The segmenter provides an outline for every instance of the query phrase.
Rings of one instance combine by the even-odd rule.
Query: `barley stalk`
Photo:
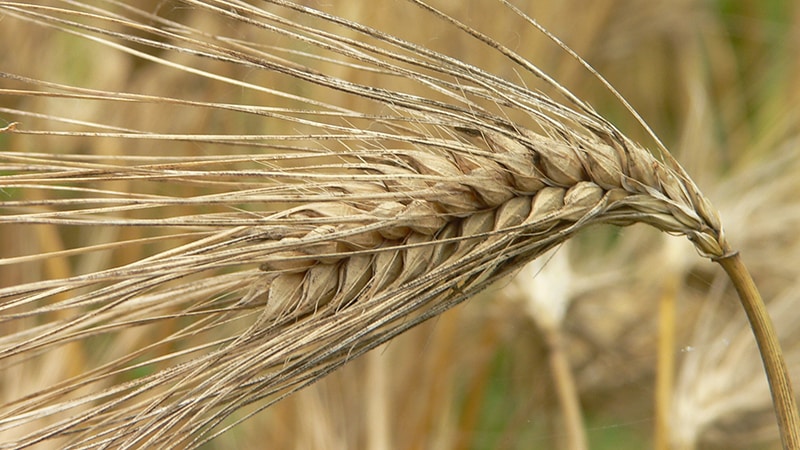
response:
[[[547,356],[563,420],[566,438],[565,448],[577,450],[589,448],[574,376],[567,355],[565,332],[563,328],[563,321],[570,303],[580,290],[579,283],[571,268],[564,248],[566,244],[560,248],[553,250],[521,269],[512,285],[506,289],[511,295],[522,299],[524,308],[542,334],[547,350]]]
[[[726,310],[726,302],[721,300],[728,281],[719,276],[714,282],[712,292],[700,315],[700,319],[694,328],[693,347],[686,349],[677,379],[675,399],[671,413],[671,420],[674,431],[670,437],[673,447],[682,449],[699,448],[705,443],[722,436],[736,440],[748,435],[753,442],[770,440],[775,434],[775,427],[768,418],[768,387],[758,367],[743,363],[749,356],[754,357],[758,350],[752,340],[752,331],[748,330],[744,317]],[[775,321],[782,342],[791,342],[796,330],[790,325],[796,321],[796,309],[793,305],[797,292],[797,284],[793,281],[769,303],[769,310]],[[796,369],[799,361],[795,350],[787,350],[787,362],[791,369]],[[736,430],[736,436],[721,431],[721,429]],[[760,410],[760,418],[753,413]]]
[[[12,73],[1,74],[13,87],[0,89],[0,95],[105,104],[107,108],[158,106],[254,117],[283,133],[235,133],[154,131],[8,107],[1,112],[20,118],[2,131],[16,149],[0,153],[1,189],[6,192],[0,224],[87,227],[124,226],[153,231],[128,241],[0,260],[8,266],[147,244],[164,250],[130,263],[71,276],[20,283],[0,289],[2,320],[12,331],[0,339],[0,356],[6,369],[34,357],[46,357],[70,342],[141,332],[136,346],[108,352],[94,368],[7,402],[0,412],[0,432],[11,434],[5,448],[26,447],[57,437],[65,448],[195,448],[232,426],[224,420],[244,406],[266,407],[369,350],[470,297],[593,224],[649,224],[663,231],[687,236],[703,256],[719,261],[734,276],[740,273],[716,211],[681,167],[665,152],[660,159],[624,135],[591,108],[515,52],[422,2],[411,2],[505,56],[511,65],[544,81],[562,100],[525,88],[482,69],[386,33],[297,4],[275,0],[263,8],[232,0],[183,1],[176,3],[313,51],[299,51],[285,43],[271,48],[212,33],[113,1],[100,8],[67,1],[64,7],[22,2],[0,2],[0,14],[71,34],[134,57],[270,98],[268,106],[224,103],[86,88]],[[81,138],[130,145],[206,144],[234,150],[213,156],[88,155],[38,153],[33,144]],[[327,93],[311,97],[248,82],[159,52],[275,75]],[[388,87],[399,78],[429,91],[429,98]],[[780,422],[786,430],[796,429],[785,389]],[[183,195],[158,189],[162,183],[197,189],[201,194]],[[148,338],[151,324],[173,322],[172,332]],[[357,72],[361,78],[336,77],[336,68]],[[779,358],[765,359],[770,373],[779,367]],[[787,430],[787,449],[797,444]],[[132,378],[136,368],[150,373]],[[756,300],[751,289],[742,296]]]

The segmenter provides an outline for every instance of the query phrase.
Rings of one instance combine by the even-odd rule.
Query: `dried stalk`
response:
[[[730,278],[738,293],[742,304],[754,333],[766,371],[775,408],[783,447],[787,449],[800,448],[800,420],[791,383],[781,347],[773,325],[761,296],[739,254],[735,253],[717,260]]]
[[[144,60],[269,96],[275,104],[251,106],[83,88],[6,73],[1,75],[17,87],[0,89],[0,95],[107,103],[114,107],[149,105],[235,113],[281,124],[290,131],[267,134],[189,133],[150,131],[6,108],[23,123],[2,130],[20,148],[42,139],[85,138],[143,144],[199,143],[259,151],[204,157],[61,155],[22,150],[0,153],[1,189],[51,193],[35,200],[21,194],[4,201],[0,224],[166,228],[183,230],[168,236],[148,235],[130,241],[0,260],[0,265],[26,264],[51,258],[136,245],[168,243],[171,247],[138,261],[81,275],[19,284],[0,289],[2,321],[20,326],[0,340],[0,358],[7,369],[35,356],[51,354],[67,343],[142,330],[140,346],[110,354],[92,369],[6,403],[0,411],[0,432],[12,433],[4,448],[26,447],[57,437],[64,448],[195,448],[232,426],[222,422],[239,409],[257,402],[262,409],[318,379],[352,359],[466,299],[590,225],[646,223],[666,232],[688,236],[702,255],[728,264],[730,251],[717,213],[683,170],[666,152],[659,160],[520,55],[422,2],[411,2],[505,56],[509,63],[549,84],[570,106],[463,62],[385,33],[297,4],[277,0],[269,2],[286,16],[234,0],[185,0],[181,3],[230,23],[316,49],[320,55],[283,48],[264,49],[231,37],[214,35],[113,1],[114,10],[66,2],[67,8],[17,2],[0,2],[0,13],[84,38]],[[158,56],[162,50],[255,71],[266,71],[351,100],[356,106],[283,92]],[[432,93],[430,99],[387,88],[396,79],[409,80]],[[199,187],[204,194],[180,195],[153,188],[165,181],[177,186]],[[328,64],[380,79],[372,82],[336,77]],[[173,331],[146,341],[151,324],[175,322]],[[53,313],[58,317],[29,328],[23,321]],[[43,119],[50,128],[30,128],[22,118]],[[204,214],[182,212],[208,205],[220,207]],[[143,376],[118,379],[138,369],[153,371]],[[525,122],[511,121],[511,115],[527,117]],[[110,182],[128,183],[117,191]],[[797,422],[781,418],[784,427]],[[787,416],[797,413],[782,405]]]
[[[577,386],[568,357],[568,349],[563,323],[569,305],[581,291],[580,282],[574,274],[569,262],[564,244],[561,248],[554,249],[523,268],[517,275],[513,284],[506,288],[507,295],[520,298],[522,309],[526,311],[542,335],[552,376],[552,383],[556,392],[562,417],[565,439],[564,448],[575,450],[589,449]]]
[[[674,430],[670,437],[672,447],[678,449],[700,448],[707,443],[736,442],[766,442],[777,438],[777,429],[769,411],[772,404],[769,392],[770,388],[763,376],[763,366],[748,363],[758,356],[759,350],[753,340],[753,332],[744,315],[735,310],[730,310],[725,293],[730,281],[724,272],[716,276],[694,329],[691,346],[685,349],[677,382],[670,421]],[[797,297],[798,284],[794,282],[776,294],[769,304],[769,312],[775,320],[781,342],[793,342],[797,334],[792,325],[798,319],[794,302]],[[795,347],[785,347],[790,371],[798,368],[798,356]]]
[[[655,411],[654,446],[655,450],[670,450],[670,429],[669,420],[674,389],[676,334],[676,305],[680,287],[680,274],[678,270],[681,266],[678,252],[684,249],[677,249],[675,245],[669,245],[676,241],[670,241],[664,254],[667,265],[674,270],[668,270],[662,273],[663,285],[659,296],[658,317],[659,328],[658,339],[658,357],[654,399]]]

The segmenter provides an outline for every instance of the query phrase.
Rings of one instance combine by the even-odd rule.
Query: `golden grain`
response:
[[[3,152],[4,187],[49,194],[52,189],[76,194],[76,198],[21,198],[5,202],[4,223],[96,226],[123,225],[154,229],[180,227],[179,243],[130,262],[56,280],[43,280],[0,289],[4,319],[13,322],[52,310],[66,312],[63,317],[4,337],[0,358],[24,358],[84,337],[106,337],[130,327],[175,320],[175,330],[98,365],[87,379],[64,378],[0,409],[0,431],[10,432],[9,446],[26,446],[57,436],[75,447],[197,447],[228,427],[220,423],[241,407],[263,399],[264,408],[383,342],[466,299],[593,224],[647,223],[667,232],[686,235],[705,257],[726,258],[730,251],[716,210],[669,154],[658,159],[518,54],[419,1],[432,15],[479,40],[517,69],[540,79],[567,101],[561,102],[424,47],[294,3],[271,1],[283,15],[239,1],[183,1],[196,12],[207,12],[231,29],[245,29],[281,43],[270,48],[168,20],[126,4],[124,11],[60,9],[25,3],[0,3],[7,20],[22,20],[66,31],[206,81],[219,81],[269,97],[267,108],[93,90],[11,76],[31,95],[60,99],[65,91],[79,100],[106,101],[113,106],[192,106],[194,110],[243,113],[265,122],[270,134],[189,134],[182,132],[149,132],[88,122],[77,123],[48,111],[43,129],[9,125],[0,131],[15,139],[76,138],[108,139],[121,147],[141,143],[209,145],[239,153],[254,146],[259,152],[212,157],[130,157]],[[255,72],[291,78],[292,85],[277,91],[160,57],[161,52],[201,57],[197,65],[213,62]],[[148,374],[120,383],[116,377],[139,369],[138,356],[146,357]],[[430,90],[430,98],[405,93],[402,82],[412,82]],[[163,192],[163,181],[208,190]],[[187,208],[195,205],[220,206],[202,214]],[[204,333],[220,330],[224,337],[204,340]],[[352,69],[352,78],[337,78],[338,69]],[[145,232],[133,242],[159,241]],[[63,133],[55,128],[64,124],[77,127]],[[34,432],[13,433],[35,423]]]

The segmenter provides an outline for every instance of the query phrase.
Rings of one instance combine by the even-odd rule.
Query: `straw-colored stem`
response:
[[[675,308],[676,298],[679,282],[677,275],[671,274],[666,282],[659,304],[659,329],[658,352],[658,363],[656,379],[655,408],[656,421],[655,425],[654,450],[669,450],[670,446],[669,438],[670,434],[668,417],[670,412],[673,388],[675,361]]]
[[[743,263],[738,253],[733,253],[728,256],[716,259],[730,277],[737,291],[755,336],[766,371],[777,417],[783,448],[789,450],[795,450],[800,449],[800,418],[787,368],[777,336],[765,305],[755,284],[749,272]]]
[[[369,425],[366,431],[367,448],[378,450],[387,450],[391,449],[390,434],[390,422],[388,414],[390,408],[388,396],[388,373],[386,361],[379,349],[365,355],[367,376],[366,389],[368,393],[366,407],[366,415],[364,419]]]
[[[564,348],[563,336],[558,327],[549,327],[543,330],[548,349],[548,356],[554,383],[556,389],[561,410],[566,438],[566,448],[573,450],[588,450],[588,443],[575,381]]]
[[[465,391],[464,405],[461,409],[461,414],[457,436],[457,441],[453,448],[455,450],[466,450],[471,448],[476,440],[475,436],[478,430],[479,420],[484,410],[484,404],[488,395],[487,391],[490,378],[490,371],[492,367],[489,360],[490,354],[484,349],[497,347],[499,337],[494,327],[486,327],[481,331],[480,348],[478,352],[481,356],[470,375],[470,380]]]

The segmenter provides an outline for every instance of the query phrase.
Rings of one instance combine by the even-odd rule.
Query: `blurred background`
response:
[[[568,439],[556,386],[574,385],[591,449],[780,449],[764,373],[748,327],[729,284],[715,265],[699,257],[688,242],[639,225],[630,228],[596,227],[580,235],[535,266],[354,361],[324,379],[251,418],[206,446],[210,449],[563,449]],[[787,0],[612,0],[600,2],[564,1],[513,2],[584,58],[631,103],[720,210],[732,246],[740,249],[773,313],[796,385],[800,380],[799,300],[800,150],[800,3]],[[84,87],[228,103],[270,104],[270,95],[165,67],[68,34],[9,17],[0,17],[0,71]],[[435,6],[525,56],[599,111],[632,139],[655,148],[647,133],[601,83],[572,58],[499,2],[483,0],[440,0]],[[243,133],[263,127],[252,117],[240,117],[228,111],[154,104],[125,106],[8,95],[0,96],[0,129],[15,120],[36,129],[37,116],[20,117],[14,109],[136,129],[190,133]],[[307,0],[303,3],[405,38],[538,90],[539,86],[518,73],[500,55],[406,1],[334,2]],[[212,155],[235,150],[211,144],[179,143],[163,148],[110,139],[15,136],[0,134],[0,150],[133,155]],[[97,242],[141,237],[152,231],[136,229],[62,229],[44,226],[2,225],[0,241],[3,257],[85,246]],[[141,259],[161,249],[155,244],[109,252],[0,268],[0,286],[64,276]],[[136,7],[205,30],[251,41],[261,36],[176,1],[142,0]],[[167,54],[178,61],[244,81],[311,98],[336,95],[292,84],[293,80],[257,73],[249,68]],[[6,397],[24,381],[11,369],[0,373]],[[568,362],[568,374],[553,369],[554,352]],[[80,372],[80,360],[65,353],[71,370]],[[265,9],[296,19],[289,11],[266,5]],[[11,89],[20,83],[4,78],[0,86]],[[339,76],[348,79],[347,67],[335,66]],[[394,89],[413,89],[399,80]]]

